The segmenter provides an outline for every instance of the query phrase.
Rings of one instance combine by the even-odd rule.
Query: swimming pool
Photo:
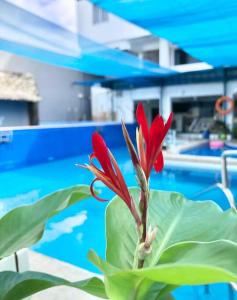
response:
[[[227,145],[224,145],[224,147],[219,149],[214,149],[210,148],[209,143],[207,143],[199,146],[195,147],[192,148],[187,150],[181,151],[181,154],[185,154],[201,156],[205,156],[220,157],[223,151],[226,150],[230,150],[237,149],[236,147],[231,147]]]
[[[98,271],[87,261],[87,253],[90,248],[95,249],[97,253],[103,257],[105,245],[104,222],[104,213],[106,205],[91,198],[75,205],[64,211],[50,220],[43,238],[33,249],[42,253],[76,265],[91,271]],[[25,204],[29,204],[34,202],[44,195],[57,189],[70,186],[76,184],[89,184],[92,179],[92,175],[85,170],[76,168],[75,163],[83,163],[88,161],[88,155],[83,155],[79,156],[74,156],[59,160],[51,161],[8,171],[0,172],[0,180],[1,184],[0,195],[0,210],[2,215],[14,207]],[[161,174],[152,174],[151,179],[151,188],[166,190],[172,190],[181,192],[190,198],[194,198],[196,193],[211,185],[219,180],[219,173],[211,172],[200,172],[192,170],[188,170],[184,171],[176,168],[166,168]],[[184,287],[175,291],[176,300],[191,300],[209,299],[213,300],[228,299],[228,285],[212,285],[207,288],[202,286],[196,287]],[[113,152],[119,163],[129,185],[134,185],[136,184],[128,154],[126,148],[115,148]],[[228,207],[226,200],[220,190],[214,190],[202,198],[214,199],[224,208]],[[96,187],[101,190],[103,197],[110,199],[114,194],[98,183]],[[237,195],[237,176],[234,174],[230,175],[232,191]]]

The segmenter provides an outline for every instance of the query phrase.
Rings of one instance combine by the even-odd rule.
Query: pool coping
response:
[[[183,154],[175,153],[171,153],[167,151],[164,151],[164,157],[166,164],[166,166],[177,167],[181,167],[184,169],[189,169],[191,168],[203,170],[216,170],[221,171],[221,157],[206,156],[202,156]],[[237,172],[237,159],[231,158],[227,158],[227,162],[228,170],[232,172]]]
[[[0,272],[6,271],[21,272],[32,271],[37,272],[44,273],[65,279],[71,282],[76,282],[81,280],[85,280],[92,277],[97,277],[103,279],[103,276],[98,274],[93,273],[85,269],[83,269],[74,265],[49,256],[47,256],[31,249],[27,248],[17,251],[17,262],[15,255],[13,255],[3,258],[0,262]],[[93,300],[102,299],[97,297],[90,295],[78,289],[73,288],[71,287],[59,286],[53,288],[47,289],[41,292],[39,292],[30,297],[27,297],[26,300],[44,300],[48,299],[53,300],[70,300],[74,299]]]
[[[71,264],[42,254],[38,252],[27,249],[28,254],[29,268],[30,271],[43,272],[55,276],[60,277],[73,282],[84,280],[89,278],[94,277],[102,278],[102,276],[88,271]],[[102,299],[94,296],[93,296],[82,291],[71,287],[60,286],[45,290],[34,295],[27,300],[43,300],[47,299],[54,300],[70,300],[74,299],[93,300],[97,300]]]
[[[11,126],[1,127],[0,125],[0,131],[15,131],[28,130],[45,129],[49,129],[66,128],[85,127],[95,127],[106,126],[119,125],[121,126],[121,122],[113,121],[108,122],[96,121],[81,121],[83,122],[67,123],[51,123],[53,124],[47,123],[38,125],[34,125],[30,126],[29,125],[23,126]],[[127,125],[134,124],[134,122],[126,122]]]
[[[170,149],[166,151],[173,154],[181,154],[182,151],[184,151],[192,149],[199,146],[205,145],[210,140],[206,139],[201,139],[203,140],[181,140],[185,143],[181,145],[176,145],[170,148]]]
[[[189,169],[210,170],[221,171],[221,157],[217,156],[208,156],[194,155],[182,153],[182,151],[186,151],[205,144],[210,140],[207,139],[200,140],[188,140],[182,145],[175,146],[163,151],[166,164],[166,166],[180,168],[185,169]],[[237,172],[237,158],[227,158],[228,171]]]

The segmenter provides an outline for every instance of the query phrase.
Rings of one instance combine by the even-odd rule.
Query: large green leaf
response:
[[[108,295],[113,299],[130,299],[131,291],[136,291],[139,300],[146,299],[155,283],[159,284],[160,290],[155,291],[153,299],[158,300],[173,297],[169,294],[176,286],[188,284],[201,284],[217,282],[228,282],[237,280],[237,213],[233,209],[223,212],[219,206],[211,201],[202,202],[187,200],[179,193],[156,191],[152,190],[150,194],[148,217],[148,223],[158,227],[157,237],[152,246],[152,253],[145,259],[145,269],[136,270],[138,236],[135,223],[129,211],[124,203],[119,197],[115,197],[107,207],[106,216],[106,229],[107,247],[106,252],[107,264],[102,263],[106,277],[105,284]],[[131,194],[137,204],[139,197],[139,191],[131,188]]]
[[[175,300],[175,299],[171,294],[167,294],[161,297],[158,298],[160,299],[157,298],[156,300]]]
[[[148,300],[170,300],[174,298],[169,294],[176,286],[171,285],[167,285],[163,283],[157,282],[148,278],[135,274],[131,272],[123,271],[119,269],[114,267],[107,262],[101,259],[94,251],[90,251],[88,256],[90,261],[100,269],[105,275],[105,286],[106,292],[110,300]]]
[[[105,292],[104,283],[100,279],[95,277],[85,280],[73,283],[57,277],[41,273],[35,272],[30,272],[18,273],[8,271],[4,272],[0,272],[0,300],[18,300],[23,299],[36,293],[44,290],[49,288],[63,285],[73,287],[84,291],[88,293],[96,296],[101,298],[108,299]]]
[[[131,274],[127,273],[119,274],[113,276],[105,277],[105,282],[106,292],[109,297],[109,299],[114,300],[122,300],[126,299],[127,300],[157,300],[161,298],[158,298],[164,287],[164,284],[156,282],[147,278],[135,276]]]
[[[237,243],[223,240],[209,242],[184,242],[173,245],[163,252],[158,264],[154,267],[150,268],[127,270],[116,269],[97,257],[96,262],[97,266],[102,266],[102,269],[105,273],[105,286],[107,294],[110,299],[117,300],[128,299],[133,300],[141,300],[150,299],[159,300],[169,296],[169,292],[177,286],[182,285],[205,284],[221,282],[237,282]]]
[[[223,212],[219,206],[211,201],[202,202],[187,200],[180,194],[172,192],[156,191],[152,190],[150,194],[148,218],[151,225],[158,227],[158,234],[153,246],[152,254],[146,259],[145,266],[155,266],[158,262],[163,252],[169,247],[177,243],[190,241],[207,242],[223,239],[237,242],[237,213],[233,209]],[[112,265],[122,269],[130,269],[134,264],[136,250],[138,239],[135,223],[131,216],[129,211],[123,201],[116,196],[108,206],[106,214],[107,260]],[[139,191],[132,188],[131,192],[135,200],[139,199]]]
[[[77,186],[58,191],[45,197],[34,204],[26,206],[19,207],[11,211],[0,219],[0,258],[8,256],[20,249],[31,246],[41,238],[44,230],[45,224],[49,218],[75,203],[86,198],[90,197],[90,191],[88,186]]]
[[[157,191],[152,191],[150,200],[149,211],[149,219],[152,226],[158,226],[158,234],[153,246],[154,251],[152,256],[147,261],[147,266],[156,264],[164,250],[176,243],[189,241],[208,242],[219,240],[227,240],[237,242],[237,214],[234,209],[230,209],[224,212],[214,201],[194,201],[185,199],[183,195],[176,193],[161,192]]]
[[[163,253],[159,261],[158,265],[152,268],[147,268],[131,271],[131,273],[139,276],[140,277],[164,283],[177,285],[196,284],[204,284],[222,282],[237,282],[237,243],[221,240],[220,241],[208,242],[192,242],[180,243],[170,247]]]
[[[124,203],[120,198],[116,196],[108,205],[106,211],[106,260],[112,265],[122,269],[127,269],[132,268],[134,261],[134,256],[136,249],[138,238],[135,221],[132,217],[130,212],[127,207]]]

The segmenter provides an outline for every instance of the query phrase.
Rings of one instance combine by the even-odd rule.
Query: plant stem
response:
[[[147,229],[147,209],[148,205],[147,192],[143,190],[141,190],[140,201],[141,220],[142,222],[142,234],[140,240],[140,244],[144,243],[146,239]],[[138,268],[143,268],[145,259],[139,259],[138,262]]]

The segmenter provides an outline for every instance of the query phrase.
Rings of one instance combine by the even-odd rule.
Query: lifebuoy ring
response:
[[[218,113],[223,116],[227,115],[228,114],[233,111],[234,107],[234,102],[230,97],[226,96],[221,96],[223,97],[218,98],[215,104],[215,108]],[[225,109],[222,108],[222,104],[226,102],[228,105],[229,106]]]

